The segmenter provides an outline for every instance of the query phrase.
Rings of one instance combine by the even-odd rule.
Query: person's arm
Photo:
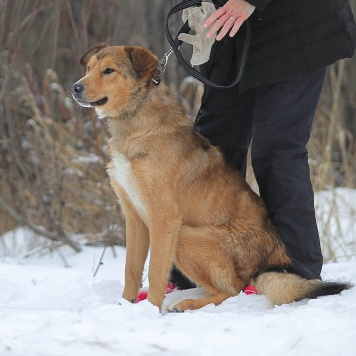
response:
[[[229,36],[232,37],[235,35],[243,23],[252,14],[256,7],[260,10],[264,8],[271,0],[228,0],[225,5],[216,10],[204,23],[204,28],[208,28],[211,27],[207,35],[208,38],[212,37],[219,31],[220,31],[215,40],[221,40],[229,31]]]

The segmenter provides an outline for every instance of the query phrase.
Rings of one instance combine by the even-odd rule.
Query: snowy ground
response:
[[[315,195],[315,199],[316,215],[322,243],[324,256],[325,260],[338,261],[345,261],[351,258],[356,258],[356,189],[338,188],[327,191],[320,192]]]
[[[103,356],[108,355],[260,355],[268,356],[289,355],[344,355],[355,356],[356,324],[356,288],[338,295],[272,308],[263,296],[241,294],[229,299],[219,306],[208,305],[202,310],[180,314],[160,314],[158,310],[146,301],[133,305],[121,298],[124,278],[123,273],[125,250],[116,247],[117,257],[113,257],[112,251],[106,250],[104,261],[95,279],[92,275],[102,252],[102,248],[85,247],[83,254],[75,254],[64,248],[62,252],[70,266],[64,269],[62,258],[57,254],[31,259],[25,262],[7,258],[0,261],[0,355],[24,355],[28,356],[69,355]],[[356,283],[356,261],[325,265],[323,279],[349,280]],[[180,298],[180,291],[167,296],[171,300]]]
[[[39,257],[36,253],[24,260],[24,246],[29,246],[29,233],[21,229],[16,232],[17,238],[11,232],[0,239],[0,356],[23,356],[76,356],[81,354],[86,356],[133,355],[182,355],[186,356],[227,355],[299,356],[303,355],[324,356],[356,356],[356,287],[339,295],[304,301],[273,308],[263,296],[241,294],[226,301],[218,307],[211,305],[197,311],[189,311],[182,314],[162,314],[146,301],[133,305],[121,298],[124,281],[125,248],[115,248],[117,258],[108,248],[97,276],[92,277],[102,252],[102,247],[84,247],[83,253],[77,254],[65,247],[56,252]],[[335,257],[343,253],[346,257],[337,264],[325,264],[322,275],[324,280],[350,281],[356,284],[355,235],[355,209],[344,208],[356,201],[356,191],[339,190],[336,195],[327,193],[317,197],[316,201],[321,207],[319,221],[331,237]],[[198,296],[202,293],[201,289],[177,292],[166,296],[166,304],[182,298],[189,294]]]

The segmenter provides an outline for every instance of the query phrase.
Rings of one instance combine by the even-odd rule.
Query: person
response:
[[[250,144],[252,164],[260,195],[264,199],[272,220],[293,262],[293,272],[308,279],[319,279],[323,261],[314,208],[314,196],[309,173],[307,146],[327,67],[338,60],[353,56],[356,45],[356,26],[348,0],[227,0],[217,0],[213,3],[217,9],[205,22],[209,37],[218,34],[207,63],[201,66],[202,72],[212,81],[222,85],[230,84],[236,73],[236,68],[246,32],[245,23],[248,18],[251,31],[250,48],[244,72],[238,85],[228,89],[219,89],[209,86],[205,86],[200,109],[195,124],[195,129],[222,150],[227,161],[236,167],[242,174],[246,173],[247,154]],[[169,281],[183,289],[194,286],[174,267]]]

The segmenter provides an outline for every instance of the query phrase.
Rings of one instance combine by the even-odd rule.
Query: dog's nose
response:
[[[72,92],[75,93],[81,93],[83,90],[84,89],[83,85],[76,83],[72,85]]]

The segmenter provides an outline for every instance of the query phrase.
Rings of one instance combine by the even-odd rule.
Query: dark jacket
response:
[[[251,42],[249,54],[244,73],[240,83],[241,91],[254,87],[278,82],[314,73],[318,70],[334,63],[338,60],[354,55],[356,44],[356,26],[348,0],[249,0],[247,1],[257,7],[249,20],[251,28]],[[242,27],[233,40],[227,37],[219,44],[214,57],[208,65],[212,79],[225,85],[231,81],[231,70],[227,73],[226,68],[237,67],[246,30]],[[215,0],[215,7],[225,4],[227,0]],[[212,67],[225,67],[225,72],[219,70],[215,71]]]

